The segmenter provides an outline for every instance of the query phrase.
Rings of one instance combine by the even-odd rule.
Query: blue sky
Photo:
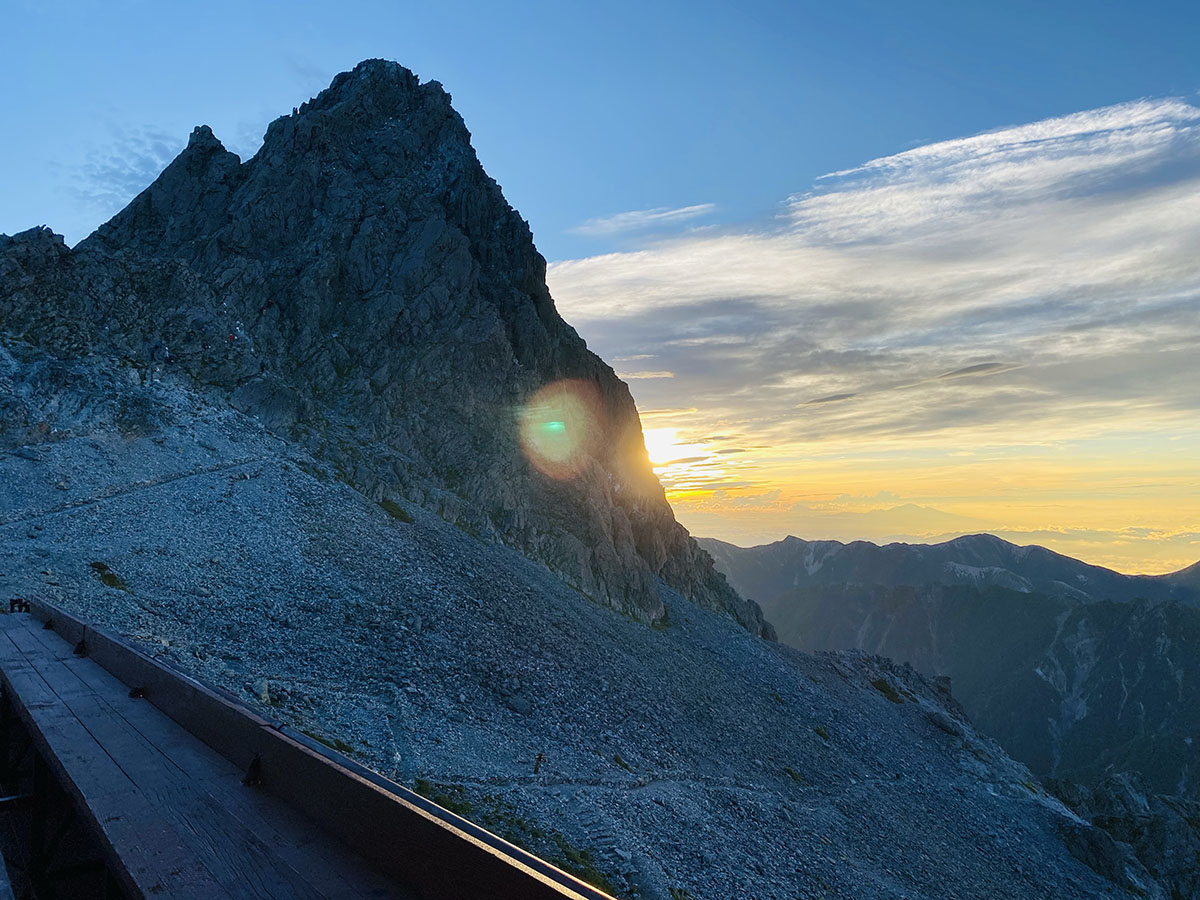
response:
[[[538,245],[549,259],[572,258],[630,245],[645,235],[590,229],[582,223],[629,211],[714,206],[692,224],[744,222],[771,216],[784,197],[807,188],[821,175],[923,144],[1149,96],[1193,96],[1200,87],[1200,5],[1193,3],[903,3],[850,0],[834,3],[529,2],[520,4],[354,2],[162,3],[133,0],[5,0],[0,69],[6,89],[0,97],[0,232],[46,223],[77,241],[147,180],[197,123],[208,123],[235,152],[252,154],[268,121],[326,86],[334,74],[371,55],[392,58],[447,87],[471,129],[482,161],[533,226]]]
[[[693,531],[744,544],[783,537],[929,540],[983,529],[1127,571],[1164,571],[1200,560],[1200,162],[1200,3],[1061,2],[525,3],[155,3],[138,0],[4,1],[0,46],[0,233],[46,223],[75,243],[147,185],[201,122],[244,158],[256,151],[265,127],[365,57],[391,57],[450,90],[485,167],[531,224],[559,310],[630,385],[648,430],[647,441],[680,520]]]

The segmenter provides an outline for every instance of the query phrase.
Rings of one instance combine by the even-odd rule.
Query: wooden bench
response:
[[[48,768],[97,837],[110,873],[129,897],[258,900],[414,900],[418,898],[570,898],[594,900],[608,896],[520,850],[351,763],[147,657],[112,636],[51,607],[37,606],[34,614],[0,614],[0,675],[5,694]]]

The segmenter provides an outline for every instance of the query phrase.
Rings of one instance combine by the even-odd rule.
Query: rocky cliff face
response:
[[[1124,773],[1106,778],[1091,788],[1064,781],[1047,781],[1047,786],[1065,801],[1074,812],[1113,837],[1116,841],[1129,846],[1141,864],[1173,900],[1200,897],[1200,802],[1149,793],[1136,777]]]
[[[528,227],[477,162],[465,125],[436,81],[424,84],[400,65],[377,60],[362,63],[292,115],[272,122],[260,151],[244,164],[205,127],[196,128],[185,151],[126,209],[71,251],[49,231],[0,238],[0,327],[57,353],[113,352],[146,372],[176,372],[228,391],[234,405],[335,463],[341,477],[375,500],[396,494],[434,510],[471,534],[517,547],[590,597],[649,622],[663,617],[659,580],[699,605],[732,615],[751,632],[771,636],[758,608],[737,596],[674,518],[642,448],[639,418],[627,388],[556,313]]]

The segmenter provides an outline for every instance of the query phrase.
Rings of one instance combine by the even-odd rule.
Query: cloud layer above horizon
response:
[[[692,443],[711,435],[711,453],[754,442],[739,473],[714,465],[710,488],[736,483],[741,492],[778,483],[789,468],[802,481],[811,459],[883,453],[916,456],[991,453],[1012,461],[1033,446],[1040,455],[1086,444],[1089,456],[1139,435],[1141,450],[1197,440],[1200,383],[1200,108],[1178,99],[1139,101],[925,146],[826,176],[812,190],[787,198],[777,219],[761,226],[689,233],[635,251],[554,263],[548,277],[560,311],[604,358],[637,359],[630,383],[647,419],[684,430]],[[674,485],[678,494],[704,488],[703,477]],[[1025,531],[1063,523],[1010,522]]]

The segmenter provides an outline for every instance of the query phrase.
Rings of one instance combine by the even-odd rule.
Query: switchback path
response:
[[[239,458],[232,461],[195,468],[181,472],[174,472],[135,482],[112,485],[96,493],[60,504],[31,510],[27,509],[0,515],[0,526],[29,522],[49,516],[94,505],[115,498],[151,489],[185,479],[239,469],[253,464],[271,461],[286,461],[286,457],[269,455]]]

